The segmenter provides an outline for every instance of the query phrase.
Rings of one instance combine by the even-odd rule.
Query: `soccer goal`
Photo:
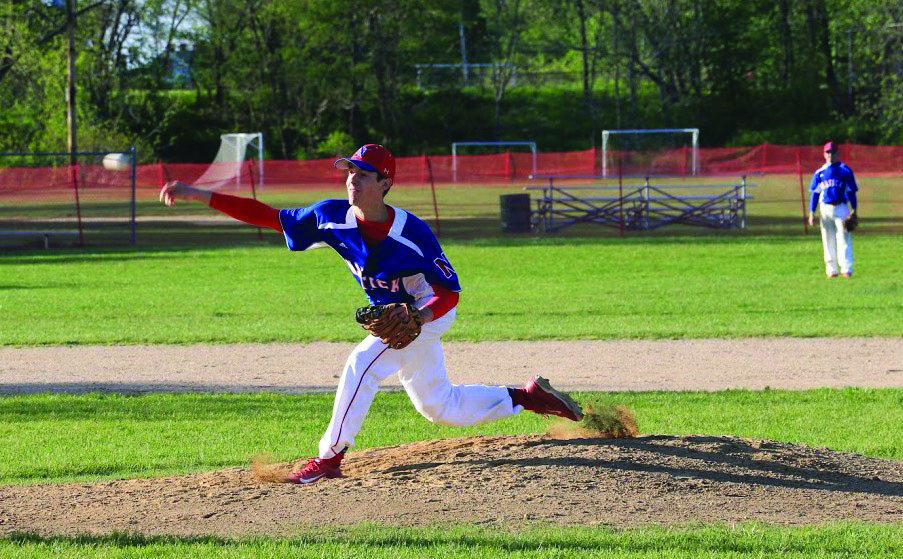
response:
[[[677,129],[646,129],[602,130],[602,175],[605,177],[618,172],[619,157],[623,165],[623,159],[628,159],[631,173],[638,171],[654,174],[698,174],[699,154],[698,140],[699,136],[699,128],[681,128]]]
[[[242,178],[248,176],[242,168],[249,154],[256,157],[256,187],[262,187],[264,183],[264,172],[263,155],[264,149],[262,132],[255,133],[233,133],[221,135],[221,144],[214,160],[204,173],[195,181],[192,185],[208,190],[216,190],[226,187],[232,187],[236,190],[242,190]]]
[[[537,167],[537,150],[535,142],[455,142],[451,144],[452,162],[452,173],[454,182],[458,182],[458,149],[461,147],[469,147],[498,148],[509,147],[528,148],[532,155],[532,161],[531,176],[536,175]]]

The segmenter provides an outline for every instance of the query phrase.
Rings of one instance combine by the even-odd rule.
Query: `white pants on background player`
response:
[[[507,387],[500,386],[472,385],[454,385],[448,380],[440,337],[453,325],[456,312],[454,308],[439,319],[424,325],[421,333],[415,341],[401,350],[390,349],[375,336],[369,335],[356,347],[347,360],[337,389],[331,421],[319,445],[319,457],[330,458],[352,446],[378,390],[379,382],[397,372],[402,385],[418,412],[433,423],[462,427],[509,417],[523,410],[522,406],[513,406]]]
[[[835,276],[839,273],[852,275],[853,269],[852,236],[844,227],[844,220],[851,215],[850,209],[847,204],[834,205],[819,203],[820,224],[824,253],[824,259],[826,266],[826,272],[828,276]]]

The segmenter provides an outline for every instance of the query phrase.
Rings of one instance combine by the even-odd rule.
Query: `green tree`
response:
[[[501,138],[501,122],[502,106],[506,93],[518,71],[526,71],[528,67],[528,59],[523,52],[521,38],[528,28],[528,11],[531,6],[529,0],[485,0],[481,3],[484,16],[486,20],[487,33],[491,40],[491,82],[493,90],[494,110],[493,139],[498,142]]]
[[[849,100],[862,120],[871,124],[875,131],[875,140],[887,143],[903,143],[903,5],[897,2],[884,1],[878,2],[859,1],[848,7],[847,19],[835,22],[837,34],[847,38],[847,64]]]

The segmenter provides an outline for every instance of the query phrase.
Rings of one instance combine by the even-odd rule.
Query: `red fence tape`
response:
[[[561,176],[600,177],[603,169],[601,149],[580,151],[536,153],[535,164],[532,153],[508,152],[493,155],[429,156],[429,167],[425,156],[397,158],[396,185],[426,185],[429,181],[431,168],[433,180],[437,183],[492,184],[529,180],[531,176]],[[805,174],[810,174],[824,163],[821,146],[792,146],[764,144],[754,147],[702,148],[698,150],[697,175],[797,174],[800,164]],[[693,169],[692,149],[681,148],[672,150],[648,151],[610,151],[607,167],[609,177],[617,177],[619,167],[624,175],[690,175]],[[269,160],[264,162],[264,185],[269,188],[309,188],[342,183],[343,173],[333,167],[334,158],[310,160]],[[872,146],[843,143],[840,147],[841,160],[850,165],[857,174],[903,174],[903,146]],[[69,181],[67,168],[33,167],[0,168],[0,190],[14,191],[58,188]],[[136,183],[138,189],[158,189],[168,180],[180,180],[192,183],[204,174],[211,164],[161,164],[137,166]],[[121,187],[123,174],[106,171],[100,166],[80,165],[81,186],[89,188]],[[249,168],[242,166],[242,172],[246,174]]]

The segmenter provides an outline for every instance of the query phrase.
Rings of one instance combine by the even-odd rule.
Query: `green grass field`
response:
[[[153,394],[137,396],[110,394],[67,395],[51,394],[8,396],[0,399],[0,484],[37,483],[136,477],[157,477],[247,465],[253,455],[264,453],[281,462],[298,460],[316,453],[316,444],[329,419],[333,394],[289,395],[264,393],[256,394]],[[763,391],[580,393],[575,398],[624,405],[635,411],[640,433],[730,435],[786,442],[903,461],[903,389],[823,389],[808,391],[767,390]],[[520,414],[507,420],[466,428],[434,426],[418,415],[402,391],[380,393],[356,442],[355,450],[455,437],[543,433],[549,421],[532,414]],[[861,434],[863,425],[868,425],[868,437]]]
[[[903,555],[903,541],[899,526],[844,522],[826,526],[782,527],[754,524],[616,529],[605,527],[573,527],[541,526],[513,531],[471,526],[453,526],[405,528],[390,528],[374,525],[364,525],[347,529],[326,528],[307,531],[288,539],[247,539],[151,537],[123,534],[69,538],[56,537],[48,538],[24,534],[0,539],[0,555],[12,558],[52,557],[70,559],[137,557],[172,558],[236,558],[259,559],[308,557],[338,559],[363,557],[377,559],[437,557],[470,559],[521,558],[553,559],[576,558],[625,559],[689,559],[730,558],[739,559],[773,557],[792,559],[816,557],[832,559],[865,557],[895,559]]]
[[[768,336],[902,336],[903,332],[903,243],[900,239],[901,190],[899,178],[861,180],[863,227],[855,241],[856,277],[849,282],[824,279],[818,234],[803,235],[797,178],[765,177],[754,194],[748,231],[719,232],[682,227],[620,238],[615,231],[584,228],[553,236],[507,235],[498,232],[498,196],[518,188],[439,189],[443,246],[462,278],[463,292],[458,321],[448,340],[683,338],[720,338]],[[329,251],[289,254],[276,233],[265,233],[262,243],[252,227],[191,222],[192,215],[210,215],[207,210],[187,205],[167,210],[147,198],[140,203],[139,247],[0,251],[0,346],[268,341],[357,340],[361,333],[350,317],[364,299],[342,263]],[[265,451],[282,461],[310,455],[328,417],[332,395],[216,394],[83,395],[39,394],[0,397],[0,483],[31,483],[167,475],[247,464],[251,455]],[[288,539],[148,538],[120,534],[63,538],[16,535],[0,538],[0,557],[425,557],[903,557],[903,526],[845,523],[797,528],[761,525],[652,527],[632,529],[597,527],[542,527],[502,530],[465,526],[408,529],[361,526],[340,530],[308,530]],[[582,394],[633,408],[643,433],[735,435],[797,443],[903,461],[903,389],[803,391],[662,392]],[[415,414],[402,392],[379,395],[357,443],[362,448],[455,436],[542,432],[544,420],[525,414],[502,422],[460,431],[433,426]],[[394,191],[392,202],[429,219],[433,205],[429,190],[412,188]],[[323,192],[280,192],[274,189],[260,196],[275,206],[297,206],[323,197]],[[202,433],[203,444],[185,448],[185,432]],[[29,210],[37,218],[48,208],[39,203]]]
[[[762,336],[901,336],[903,330],[903,243],[899,237],[875,235],[856,239],[857,271],[854,280],[827,281],[821,266],[819,240],[801,237],[531,240],[499,242],[448,243],[443,247],[461,277],[462,290],[458,321],[447,340],[683,338],[720,338]],[[154,251],[46,251],[0,255],[0,345],[309,341],[314,340],[353,341],[359,338],[359,329],[352,319],[354,309],[366,302],[358,285],[339,259],[329,249],[294,254],[278,246]],[[836,319],[823,320],[826,312]]]

